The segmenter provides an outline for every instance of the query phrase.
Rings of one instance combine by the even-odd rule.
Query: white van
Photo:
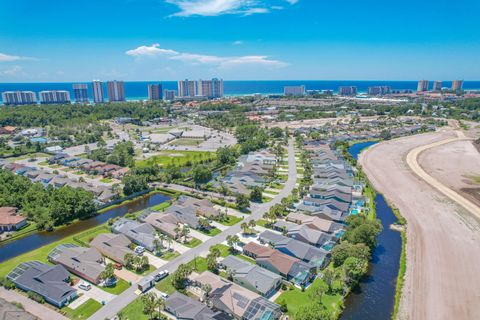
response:
[[[79,286],[80,289],[87,291],[91,289],[91,285],[90,284],[86,282],[82,282]]]

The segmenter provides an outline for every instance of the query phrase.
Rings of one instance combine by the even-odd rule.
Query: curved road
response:
[[[421,152],[430,148],[464,138],[452,130],[406,137],[377,144],[361,154],[359,161],[376,190],[383,193],[388,201],[398,208],[407,221],[407,271],[400,306],[399,319],[423,320],[428,319],[480,319],[480,224],[466,208],[473,209],[461,197],[429,175],[418,165],[417,158]]]
[[[418,162],[418,158],[421,153],[429,149],[453,142],[471,140],[473,139],[465,137],[462,131],[457,131],[457,138],[451,138],[439,141],[426,145],[415,148],[409,152],[406,159],[407,163],[413,172],[433,187],[463,207],[471,213],[479,218],[480,218],[480,208],[469,200],[465,198],[453,190],[444,185],[422,169]]]
[[[246,222],[253,220],[257,220],[261,218],[265,212],[269,210],[275,204],[281,203],[281,199],[290,195],[294,188],[297,180],[297,176],[296,163],[294,151],[293,139],[290,139],[288,147],[288,178],[281,192],[270,201],[266,203],[258,204],[252,204],[251,209],[251,214],[242,221]],[[170,273],[175,271],[179,265],[187,263],[204,252],[208,251],[210,246],[224,242],[229,235],[233,235],[241,232],[240,222],[225,230],[218,235],[209,239],[197,247],[191,249],[175,259],[171,261],[149,275],[154,275],[163,270],[168,270]],[[112,300],[89,318],[91,320],[102,320],[112,318],[126,306],[139,296],[135,294],[137,287],[134,283],[130,288],[125,291]]]

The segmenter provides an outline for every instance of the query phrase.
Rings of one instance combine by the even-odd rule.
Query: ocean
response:
[[[332,90],[336,92],[339,86],[356,86],[359,93],[366,93],[369,86],[390,86],[394,89],[409,89],[416,90],[417,86],[417,81],[373,81],[343,80],[339,81],[327,80],[279,80],[275,81],[224,81],[224,90],[226,96],[236,96],[256,94],[283,94],[283,86],[290,86],[305,85],[307,90]],[[45,90],[69,90],[73,101],[73,82],[63,82],[61,83],[0,83],[0,92],[17,90],[39,92]],[[125,92],[127,100],[142,100],[147,98],[147,84],[158,83],[158,81],[125,81]],[[466,90],[480,89],[480,81],[465,81],[463,87]],[[163,89],[177,90],[177,81],[162,81]],[[92,100],[91,82],[74,82],[77,83],[87,83],[89,86],[89,95]],[[443,87],[451,87],[451,81],[443,81]],[[104,82],[104,93],[106,96],[106,85]],[[430,87],[434,84],[431,81]]]

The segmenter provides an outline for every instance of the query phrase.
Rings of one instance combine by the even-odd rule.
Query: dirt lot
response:
[[[419,162],[421,166],[425,171],[445,185],[456,191],[480,207],[480,154],[471,141],[458,141],[430,149],[422,153],[419,158]]]
[[[396,206],[407,220],[407,271],[400,309],[399,319],[480,319],[480,224],[461,207],[451,201],[410,171],[405,159],[409,151],[417,147],[456,136],[452,131],[444,130],[440,132],[402,138],[378,144],[366,151],[360,158],[360,162],[376,189],[384,194],[388,201]],[[455,163],[455,153],[446,153],[441,156],[443,163]],[[447,172],[448,167],[442,167],[437,167]],[[456,172],[464,172],[458,169],[459,163]]]

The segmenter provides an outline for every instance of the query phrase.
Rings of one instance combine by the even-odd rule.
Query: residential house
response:
[[[335,243],[336,239],[335,236],[309,227],[305,225],[300,225],[293,223],[285,221],[279,221],[275,223],[274,228],[278,230],[285,231],[286,235],[292,238],[314,246],[319,247]]]
[[[113,223],[112,228],[112,233],[118,233],[123,234],[129,238],[132,242],[138,245],[142,246],[148,250],[154,252],[155,248],[156,231],[152,225],[145,223],[140,223],[136,221],[124,218],[121,218]]]
[[[13,207],[0,207],[0,233],[7,231],[13,231],[18,230],[27,225],[27,218],[22,216],[17,212],[17,208]]]
[[[325,219],[318,216],[312,216],[304,214],[300,212],[291,212],[286,218],[287,221],[292,222],[298,224],[305,225],[310,228],[314,229],[333,235],[335,235],[344,230],[344,225],[340,223],[335,222],[329,219]]]
[[[261,267],[257,266],[237,257],[230,255],[222,260],[218,265],[232,273],[233,282],[242,286],[263,296],[268,297],[272,296],[277,290],[281,284],[282,280],[281,276]]]
[[[209,218],[214,218],[220,216],[220,210],[214,207],[214,204],[210,200],[206,199],[199,199],[183,195],[176,200],[178,205],[186,207],[192,206],[196,209],[196,214]]]
[[[101,279],[100,278],[101,273],[105,270],[105,265],[104,260],[100,252],[94,248],[79,247],[68,242],[67,244],[60,244],[51,251],[48,256],[48,260],[53,263],[62,265],[70,272],[86,280],[96,284],[100,283]]]
[[[260,245],[254,242],[250,242],[243,247],[243,253],[246,255],[255,259],[258,265],[280,275],[289,281],[291,281],[298,285],[305,285],[314,279],[316,270],[315,266],[304,262],[296,258],[287,255],[279,251],[266,246]]]
[[[125,235],[121,234],[112,234],[106,233],[104,234],[100,234],[91,241],[90,245],[98,250],[102,255],[107,257],[114,261],[119,263],[124,264],[124,258],[126,254],[133,254],[133,251],[128,246],[132,243]]]
[[[165,311],[166,311],[175,316],[177,320],[229,320],[234,318],[220,311],[214,311],[204,304],[196,300],[176,291],[165,300]]]
[[[262,243],[271,245],[275,249],[283,253],[294,257],[311,264],[320,269],[324,267],[329,262],[330,253],[324,249],[318,248],[297,240],[266,230],[259,235],[259,241]]]
[[[0,298],[0,320],[40,320],[37,317],[29,313],[22,308],[22,306],[17,304],[11,303],[5,300]]]
[[[64,306],[74,299],[77,295],[76,290],[67,283],[70,279],[70,274],[63,266],[59,265],[51,266],[38,261],[32,261],[30,262],[24,262],[20,264],[7,275],[7,279],[13,282],[18,288],[28,292],[32,291],[44,298],[45,301],[59,308]]]
[[[208,296],[215,309],[219,310],[232,315],[237,319],[242,320],[272,320],[279,319],[281,315],[281,311],[280,306],[259,295],[236,284],[222,278],[208,271],[205,271],[193,280],[201,287],[209,283],[212,289]]]

